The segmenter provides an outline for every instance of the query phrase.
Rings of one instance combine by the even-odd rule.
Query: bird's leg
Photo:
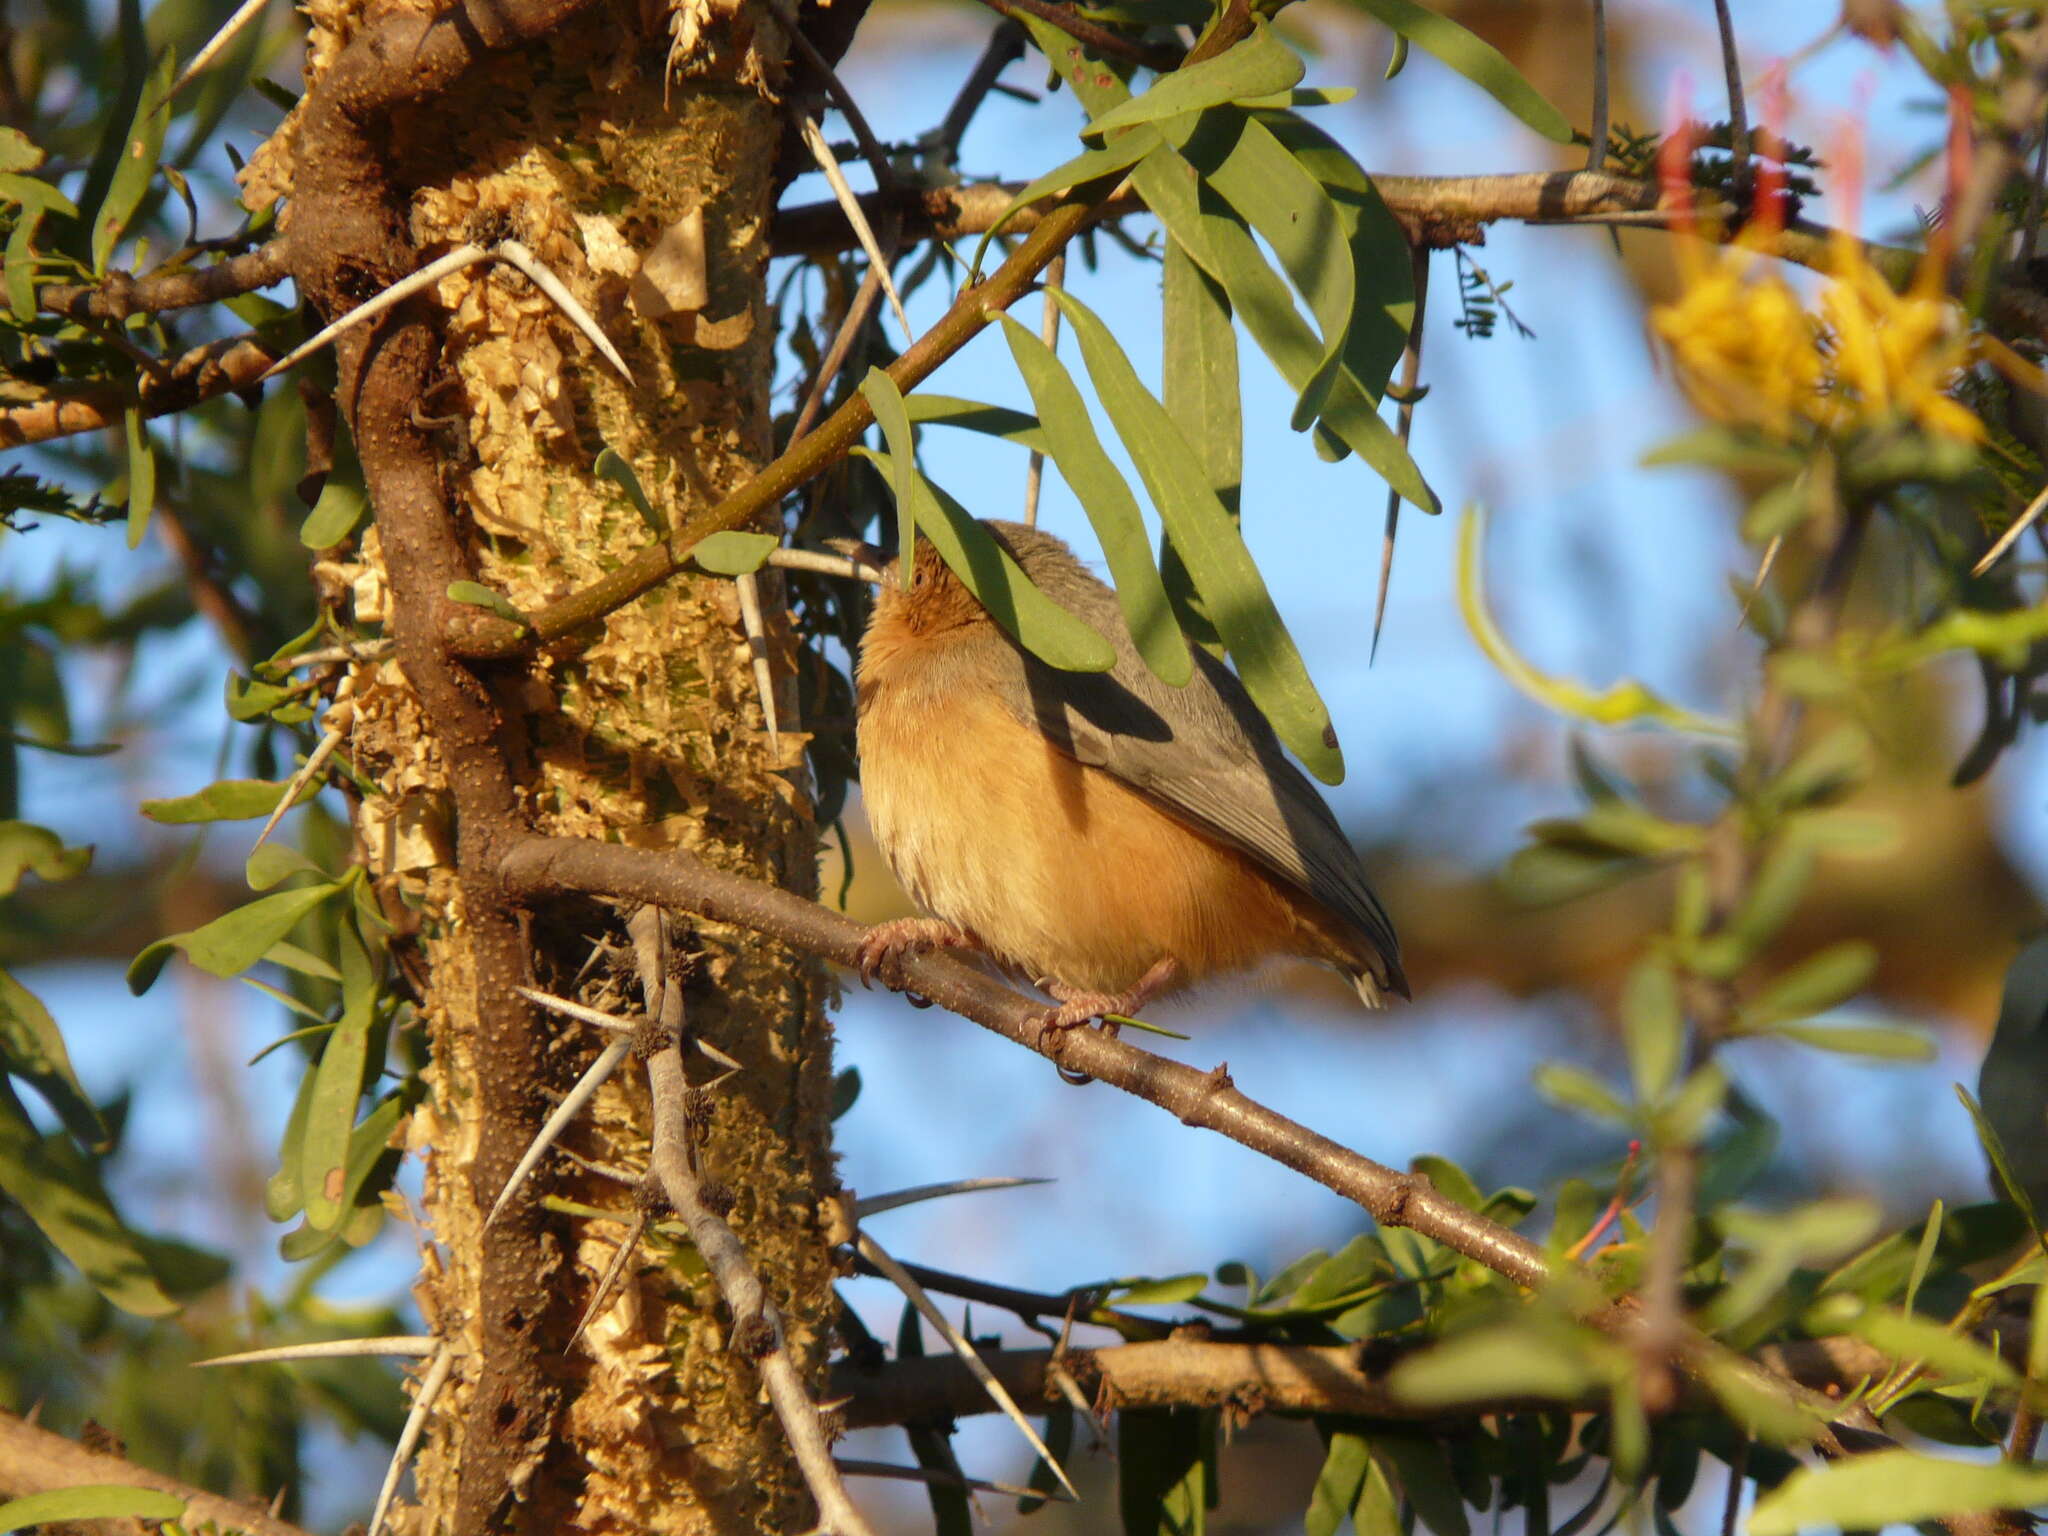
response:
[[[977,936],[962,927],[935,918],[904,918],[884,922],[869,929],[857,948],[856,967],[865,987],[879,977],[892,990],[906,990],[901,963],[906,957],[938,950],[959,948],[979,950],[982,946]]]
[[[1133,987],[1120,994],[1108,994],[1070,988],[1054,980],[1042,982],[1043,988],[1058,1000],[1061,1006],[1047,1011],[1043,1019],[1043,1027],[1054,1032],[1077,1027],[1111,1014],[1129,1016],[1171,987],[1181,976],[1181,965],[1172,955],[1166,955],[1155,962]]]

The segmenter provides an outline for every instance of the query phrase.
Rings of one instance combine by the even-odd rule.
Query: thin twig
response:
[[[957,162],[960,145],[969,126],[989,93],[999,87],[999,77],[1008,66],[1023,56],[1027,31],[1018,21],[1006,18],[993,29],[981,56],[967,77],[930,141],[942,154],[943,163],[950,165]]]
[[[1176,49],[1142,44],[1080,17],[1068,6],[1043,0],[980,0],[988,8],[1005,17],[1015,19],[1027,15],[1048,23],[1098,54],[1141,65],[1162,73],[1179,68],[1184,56]]]
[[[836,1465],[846,1475],[916,1482],[1012,1496],[1075,1502],[1062,1490],[1043,1490],[981,1479],[941,1469],[917,1467],[852,1458],[836,1458]]]
[[[1397,436],[1405,449],[1411,438],[1425,327],[1429,252],[1418,246],[1411,253],[1414,310],[1408,341],[1403,353],[1397,428]],[[1390,585],[1401,502],[1400,494],[1390,488],[1385,510],[1382,551],[1368,663],[1369,667],[1376,658]]]
[[[870,262],[823,358],[793,425],[785,450],[799,441],[812,426],[857,337],[865,326],[881,291],[882,269]]]
[[[1012,1176],[963,1179],[914,1187],[857,1200],[854,1207],[855,1220],[861,1220],[888,1211],[959,1194],[984,1192],[1045,1184],[1054,1182],[1046,1178]]]
[[[1061,312],[1055,298],[1055,291],[1064,285],[1066,256],[1063,251],[1047,268],[1045,276],[1045,292],[1042,302],[1040,338],[1048,350],[1056,351]],[[1030,453],[1027,467],[1022,521],[1028,526],[1036,526],[1041,491],[1045,456],[1041,449],[1033,448]]]
[[[1741,68],[1728,0],[1714,0],[1727,91],[1730,125],[1732,184],[1740,191],[1748,183],[1751,152],[1750,137]]]
[[[646,1064],[653,1119],[649,1172],[690,1233],[692,1241],[735,1321],[732,1346],[756,1367],[820,1514],[820,1529],[835,1536],[875,1536],[849,1495],[830,1452],[830,1437],[790,1354],[780,1319],[731,1228],[705,1204],[690,1154],[683,1110],[688,1089],[681,1044],[683,1009],[681,988],[667,981],[661,911],[650,906],[635,914],[628,923],[650,1016],[671,1035],[668,1043],[648,1056]]]
[[[454,1350],[444,1345],[433,1357],[421,1379],[375,1502],[366,1536],[381,1536],[385,1519],[399,1482],[416,1448],[434,1403],[449,1377],[454,1361]]]
[[[1586,169],[1590,172],[1599,172],[1605,163],[1609,133],[1609,72],[1608,39],[1605,0],[1591,0],[1591,17],[1594,47],[1593,95],[1589,147]]]

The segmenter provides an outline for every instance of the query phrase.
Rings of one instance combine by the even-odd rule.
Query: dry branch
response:
[[[78,1487],[112,1485],[149,1488],[188,1500],[184,1524],[194,1529],[206,1524],[255,1536],[309,1536],[304,1530],[259,1508],[215,1495],[103,1451],[94,1450],[0,1410],[0,1498],[11,1498]]]

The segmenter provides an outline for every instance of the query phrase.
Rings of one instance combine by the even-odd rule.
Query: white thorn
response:
[[[634,377],[624,360],[590,314],[560,280],[519,241],[507,240],[499,244],[494,254],[524,273],[566,316],[618,372],[629,386],[635,386]]]
[[[379,1536],[403,1470],[410,1460],[424,1427],[427,1415],[451,1371],[454,1357],[451,1350],[443,1348],[434,1357],[419,1385],[413,1404],[401,1433],[374,1508],[367,1536]]]
[[[498,1196],[486,1219],[486,1229],[492,1224],[549,1148],[623,1060],[631,1048],[631,1039],[620,1037],[610,1042],[551,1114],[534,1138]]]
[[[290,368],[327,345],[349,328],[373,318],[446,276],[488,258],[490,253],[475,244],[459,247],[400,280],[334,321],[268,368],[258,379],[260,383]]]
[[[553,1011],[600,1028],[622,1033],[630,1033],[637,1027],[634,1023],[562,997],[522,986],[515,986],[513,990],[527,999]]]
[[[885,258],[861,207],[816,123],[807,116],[799,120],[801,134],[877,273],[908,340],[916,339]]]
[[[206,1367],[261,1363],[280,1363],[314,1359],[374,1356],[400,1358],[422,1358],[434,1353],[441,1341],[432,1336],[386,1336],[380,1337],[331,1340],[270,1347],[219,1356],[192,1362],[195,1367]]]
[[[181,91],[222,53],[247,25],[263,11],[269,0],[244,0],[224,24],[191,60],[172,86],[170,96]]]

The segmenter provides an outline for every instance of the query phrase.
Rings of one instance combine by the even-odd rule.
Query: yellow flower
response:
[[[1906,293],[1896,292],[1848,236],[1837,236],[1831,274],[1815,315],[1759,252],[1740,243],[1714,252],[1681,246],[1681,295],[1653,312],[1653,326],[1672,348],[1677,376],[1696,408],[1715,421],[1753,427],[1775,437],[1790,438],[1806,426],[1835,433],[1909,420],[1926,432],[1980,443],[1986,434],[1978,418],[1946,393],[1976,353],[1959,311],[1940,293],[1938,272],[1930,263]]]
[[[1812,419],[1820,405],[1823,373],[1817,326],[1789,286],[1773,272],[1763,270],[1763,259],[1753,250],[1733,246],[1705,260],[1687,259],[1683,291],[1676,303],[1656,309],[1652,324],[1672,347],[1677,376],[1695,406],[1714,421],[1755,426],[1777,437],[1791,436],[1799,419]]]

